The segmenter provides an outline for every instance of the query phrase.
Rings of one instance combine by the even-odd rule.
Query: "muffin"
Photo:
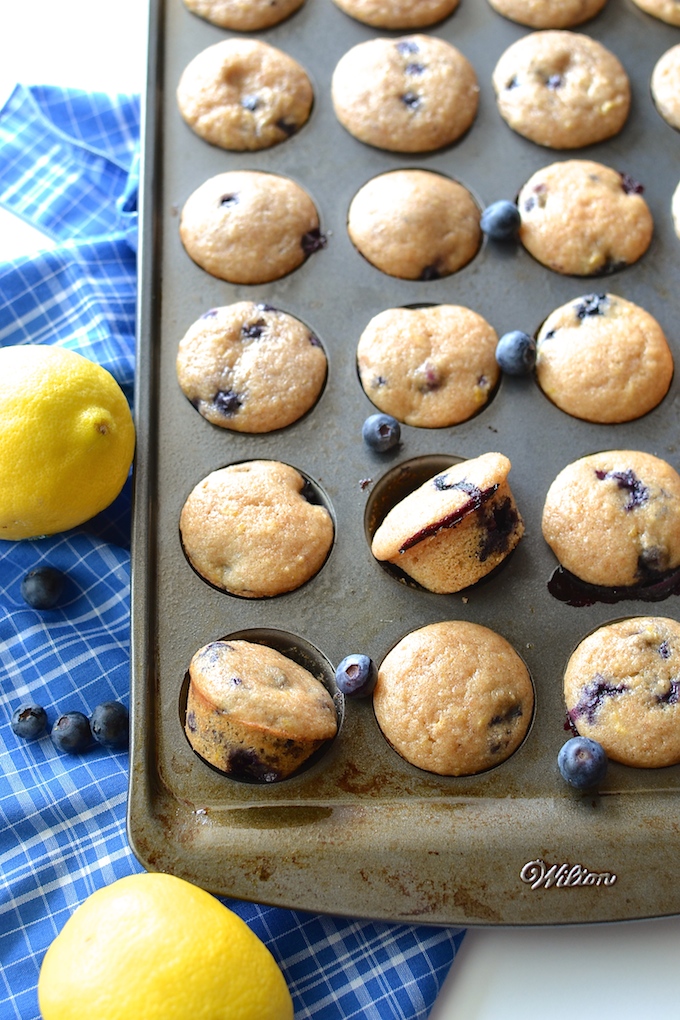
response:
[[[566,466],[553,481],[546,495],[542,518],[543,536],[562,566],[586,583],[608,587],[630,586],[653,582],[665,573],[680,567],[680,476],[667,462],[648,453],[628,450],[613,450],[586,456]]]
[[[495,569],[517,545],[524,532],[524,525],[507,480],[511,464],[507,457],[499,453],[489,453],[461,462],[437,474],[393,507],[376,530],[370,547],[377,560],[392,563],[425,588],[436,593],[453,593],[472,585]]]
[[[189,11],[222,28],[244,32],[258,31],[278,24],[300,8],[305,0],[182,0]]]
[[[639,768],[658,768],[680,763],[680,624],[672,619],[652,616],[630,618],[600,627],[581,642],[569,659],[564,678],[564,693],[569,719],[580,735],[598,740],[611,760]]]
[[[676,26],[680,26],[680,4],[675,0],[631,0],[641,10],[655,18],[669,24]]]
[[[371,319],[361,335],[357,350],[357,361],[360,379],[366,394],[376,407],[406,424],[425,428],[440,428],[466,421],[484,407],[498,382],[499,370],[495,355],[498,338],[496,332],[482,316],[465,307],[452,305],[435,305],[427,307],[387,309]]]
[[[536,378],[542,390],[560,409],[577,418],[598,423],[619,423],[637,419],[657,406],[668,392],[673,376],[673,357],[664,333],[657,321],[641,307],[616,295],[603,293],[584,295],[558,308],[548,316],[537,335]]]
[[[605,5],[608,0],[489,0],[491,7],[508,19],[534,29],[567,29],[579,25],[595,16]]]
[[[337,7],[356,20],[373,27],[389,29],[410,29],[426,27],[444,19],[457,8],[459,0],[419,0],[415,3],[411,0],[334,0]]]
[[[393,749],[414,766],[444,776],[473,775],[505,762],[517,749],[526,735],[533,715],[534,699],[533,685],[525,664],[506,639],[484,626],[463,621],[445,621],[428,625],[406,635],[385,657],[380,667],[373,697],[375,716],[383,734]]]
[[[182,391],[203,417],[217,426],[239,432],[262,433],[284,428],[301,418],[316,403],[325,382],[327,371],[326,356],[318,338],[298,319],[267,304],[243,301],[209,310],[189,328],[179,345],[176,363],[177,376]]]
[[[226,639],[209,643],[194,654],[189,667],[189,682],[185,722],[185,733],[193,749],[205,760],[221,771],[237,778],[247,778],[270,782],[288,777],[337,732],[337,715],[333,700],[325,686],[303,667],[271,647],[243,640]]]
[[[182,507],[180,518],[180,532],[185,555],[198,574],[217,588],[245,598],[260,598],[280,595],[298,588],[317,573],[329,554],[334,535],[333,522],[325,507],[309,502],[305,495],[306,480],[293,467],[276,461],[260,460],[233,464],[211,473],[195,486]]]
[[[667,123],[676,130],[680,130],[680,43],[665,51],[654,66],[650,82],[651,93],[657,110]]]

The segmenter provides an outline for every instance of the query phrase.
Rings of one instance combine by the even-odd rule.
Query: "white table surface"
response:
[[[570,1020],[587,1010],[587,1015],[602,1020],[680,1020],[680,917],[606,925],[525,929],[470,929],[430,1016],[432,1020]],[[0,105],[16,84],[54,84],[101,91],[139,92],[144,85],[146,0],[23,0],[0,0]],[[35,231],[0,209],[0,260],[32,252],[47,242]]]

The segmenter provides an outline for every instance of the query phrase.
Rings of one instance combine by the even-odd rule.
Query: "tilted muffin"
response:
[[[291,466],[275,461],[261,460],[234,464],[210,473],[192,491],[183,506],[180,517],[180,532],[185,554],[196,571],[209,582],[222,590],[247,598],[259,598],[278,595],[298,588],[317,573],[328,556],[334,536],[333,522],[325,507],[309,502],[304,495],[305,479]]]
[[[479,457],[458,463],[434,476],[392,508],[374,533],[371,549],[377,560],[391,562],[425,588],[436,593],[453,593],[472,585],[496,568],[518,544],[524,532],[524,525],[507,480],[511,464],[507,457],[498,453],[487,453]]]
[[[185,733],[193,749],[204,759],[221,771],[234,776],[270,782],[287,778],[337,732],[337,714],[333,700],[325,686],[303,667],[273,648],[244,640],[226,639],[209,643],[194,654],[189,667],[189,682],[185,721]]]
[[[185,249],[194,262],[211,275],[235,284],[260,284],[274,281],[293,271],[324,244],[316,208],[306,191],[291,179],[272,173],[250,170],[222,172],[210,178],[190,195],[183,207],[180,219],[180,237]]]
[[[569,31],[548,30],[527,35],[514,42],[501,56],[493,72],[492,81],[500,114],[513,130],[537,144],[556,149],[580,148],[612,137],[622,129],[629,112],[631,95],[628,75],[618,58],[600,43],[586,35]]]
[[[541,326],[537,336],[536,377],[541,388],[555,404],[570,415],[588,421],[603,423],[625,422],[641,417],[659,404],[668,391],[673,375],[673,357],[664,333],[657,321],[638,305],[612,294],[588,294],[571,301],[552,312]]]
[[[309,117],[313,100],[312,86],[304,68],[289,55],[263,41],[238,38],[230,38],[209,46],[194,57],[182,73],[177,89],[177,102],[182,117],[195,133],[211,144],[233,151],[250,151],[268,148],[284,141],[296,133]]]
[[[680,130],[680,43],[666,51],[659,59],[653,69],[650,84],[653,99],[657,110],[667,123],[675,129]]]
[[[373,27],[392,29],[410,29],[426,27],[444,19],[457,8],[459,0],[418,0],[414,4],[413,0],[333,0],[338,7],[356,20]]]
[[[183,0],[186,7],[193,13],[222,28],[244,32],[257,31],[278,24],[300,8],[305,0]]]
[[[664,573],[680,566],[680,476],[666,461],[642,451],[614,450],[586,456],[566,466],[557,476],[547,492],[542,515],[543,536],[562,566],[586,583],[608,587],[631,586],[652,581]]]
[[[301,418],[316,402],[325,382],[327,371],[326,356],[318,338],[298,319],[266,304],[243,301],[209,310],[189,328],[179,345],[176,363],[177,376],[181,389],[202,416],[215,425],[240,432],[263,433],[286,427]]]
[[[385,657],[379,669],[373,700],[376,719],[388,743],[408,762],[429,772],[447,776],[473,775],[505,762],[517,749],[526,735],[533,715],[534,695],[532,682],[524,662],[505,638],[484,626],[464,621],[445,621],[428,625],[406,635]]]
[[[639,9],[652,16],[671,25],[680,26],[680,4],[675,0],[631,0]]]
[[[353,136],[366,143],[387,150],[401,152],[426,152],[451,144],[466,132],[474,120],[478,108],[479,90],[476,74],[469,60],[449,43],[434,36],[415,35],[396,39],[376,38],[357,44],[340,59],[333,73],[331,89],[334,109],[339,121]]]
[[[630,618],[600,627],[581,642],[570,658],[564,675],[564,693],[569,719],[580,735],[597,740],[612,760],[634,767],[657,768],[680,763],[680,624],[673,619],[653,616]]]
[[[521,217],[520,241],[536,260],[557,273],[579,276],[592,276],[616,271],[639,260],[649,247],[653,231],[652,215],[642,195],[643,187],[627,175],[594,161],[572,159],[554,163],[537,171],[522,187],[517,202]]]
[[[428,307],[387,309],[371,319],[360,337],[357,350],[357,361],[361,383],[369,399],[382,411],[409,425],[431,428],[445,427],[468,420],[486,404],[500,376],[495,351],[498,340],[496,332],[482,316],[464,306],[434,305]]]
[[[439,173],[416,169],[405,169],[386,172],[374,177],[359,189],[350,205],[347,224],[350,238],[360,253],[374,266],[388,275],[404,279],[431,280],[447,276],[461,269],[476,255],[481,243],[480,210],[469,191],[459,183]]]
[[[595,16],[605,5],[608,0],[489,0],[491,7],[506,18],[520,24],[536,29],[567,29],[579,25]]]

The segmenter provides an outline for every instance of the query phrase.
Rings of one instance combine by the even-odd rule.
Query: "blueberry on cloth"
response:
[[[368,417],[364,422],[362,428],[362,436],[365,443],[373,450],[377,452],[385,452],[391,449],[399,443],[401,435],[400,423],[393,417],[383,413],[377,413]]]
[[[377,667],[369,656],[359,653],[351,653],[341,661],[336,670],[335,677],[336,684],[339,690],[348,697],[362,697],[371,694],[377,679]]]
[[[604,778],[607,771],[608,761],[606,754],[601,744],[589,738],[576,736],[569,739],[561,748],[558,754],[558,766],[561,774],[567,783],[580,790],[588,790],[597,786]]]
[[[16,735],[27,739],[39,737],[45,731],[47,724],[47,714],[43,707],[33,704],[23,704],[14,711],[11,720],[11,728]]]
[[[65,579],[63,573],[54,567],[43,566],[30,571],[22,580],[20,589],[22,598],[34,609],[50,609],[56,606],[63,591]]]
[[[88,750],[92,743],[92,735],[88,718],[82,713],[78,711],[72,711],[61,715],[55,722],[51,732],[52,739],[59,750],[72,754],[79,754]]]
[[[92,734],[96,741],[106,747],[116,749],[125,749],[129,743],[129,715],[128,710],[122,703],[114,701],[105,701],[96,706],[90,717],[89,723]]]
[[[489,238],[500,241],[513,240],[517,235],[521,220],[519,210],[515,203],[507,200],[499,200],[486,207],[481,216],[480,225],[482,230]]]
[[[527,375],[533,370],[536,360],[536,342],[534,338],[518,329],[502,335],[497,344],[495,355],[498,366],[504,373],[512,375]]]

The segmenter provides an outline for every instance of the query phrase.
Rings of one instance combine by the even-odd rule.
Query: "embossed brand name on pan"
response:
[[[579,864],[572,865],[565,863],[549,865],[539,858],[526,863],[520,871],[520,879],[532,889],[549,888],[553,887],[566,888],[585,886],[612,886],[617,880],[617,875],[610,872],[593,872]]]

